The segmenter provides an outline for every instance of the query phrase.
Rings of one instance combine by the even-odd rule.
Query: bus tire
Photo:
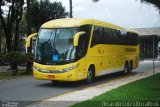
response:
[[[124,74],[129,74],[130,72],[130,67],[128,63],[129,62],[126,62],[124,68]]]
[[[133,70],[133,61],[130,61],[130,71]]]
[[[94,74],[95,70],[93,66],[92,66],[88,69],[87,76],[86,83],[91,83],[93,81],[95,73]]]

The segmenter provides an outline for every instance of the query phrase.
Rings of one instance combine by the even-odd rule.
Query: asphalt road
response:
[[[113,80],[117,78],[125,76],[121,73],[115,73],[117,74],[112,74],[96,78],[90,85],[84,83],[86,82],[83,81],[67,83],[64,83],[54,84],[49,81],[41,80],[36,80],[32,77],[24,77],[24,78],[8,80],[0,81],[0,107],[1,107],[2,100],[3,101],[23,101],[19,104],[21,104],[21,106],[27,105],[34,102],[46,99],[52,97],[56,96],[69,92],[77,90],[80,90],[84,88],[89,87],[106,82]],[[147,60],[143,62],[140,62],[139,67],[139,68],[134,70],[130,75],[134,75],[140,72],[146,72],[150,70],[152,70],[153,63],[151,60]],[[156,60],[155,64],[155,68],[160,67],[160,62]]]

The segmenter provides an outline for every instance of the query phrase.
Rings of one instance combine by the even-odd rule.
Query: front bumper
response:
[[[71,71],[62,73],[43,73],[38,71],[34,69],[33,68],[34,73],[34,77],[35,79],[48,80],[63,81],[76,81],[80,79],[76,78],[76,70]]]

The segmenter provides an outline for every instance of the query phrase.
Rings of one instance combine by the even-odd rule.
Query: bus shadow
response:
[[[128,76],[132,76],[137,74],[137,72],[133,72],[129,74],[125,74],[122,72],[116,72],[118,73],[114,73],[98,77],[95,78],[92,82],[93,83],[86,83],[85,80],[73,82],[64,82],[54,83],[50,82],[37,85],[40,87],[47,87],[54,88],[52,87],[63,88],[68,88],[75,89],[73,88],[81,90],[82,89],[88,87],[90,87],[102,84],[102,83],[106,83],[111,81],[115,79],[122,78]]]

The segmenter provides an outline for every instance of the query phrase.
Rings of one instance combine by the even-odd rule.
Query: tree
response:
[[[31,6],[30,8],[31,4],[31,0],[27,0],[27,37],[31,34],[32,30],[31,25],[32,27],[31,18]],[[26,72],[26,73],[30,74],[28,73],[31,73],[32,69],[31,71],[32,65],[33,64],[29,61],[27,61]],[[30,54],[32,49],[32,48],[30,47],[27,49]]]
[[[16,51],[17,49],[18,44],[17,46],[17,44],[19,32],[19,24],[22,18],[23,9],[24,1],[25,0],[0,0],[0,18],[2,25],[2,29],[4,30],[4,34],[6,38],[6,43],[8,52],[12,51]],[[5,6],[5,7],[9,7],[7,9],[9,10],[5,11],[3,11],[5,10],[1,8]],[[13,31],[14,27],[15,29],[13,33]]]
[[[65,7],[63,7],[61,2],[56,2],[58,1],[52,2],[51,2],[48,0],[41,0],[40,2],[36,1],[33,1],[32,5],[31,6],[31,18],[33,23],[32,27],[36,28],[36,31],[38,31],[40,27],[44,22],[55,19],[68,17],[68,13],[65,11]]]
[[[1,21],[0,23],[0,54],[1,56],[1,52],[2,48],[1,49],[2,45],[1,46],[2,43],[2,28],[1,30],[2,26]]]
[[[27,36],[29,36],[30,35],[32,31],[31,26],[31,9],[30,4],[31,6],[31,0],[27,0],[27,19],[26,17],[27,21]]]
[[[23,9],[24,1],[25,0],[0,0],[0,20],[2,24],[2,28],[4,32],[4,34],[6,38],[6,42],[7,50],[9,53],[13,51],[17,51],[19,35],[19,24],[22,18]],[[16,63],[12,63],[11,65],[14,72],[15,74],[17,71],[17,65]],[[4,6],[7,9],[3,9]],[[8,11],[5,11],[6,10]]]
[[[148,3],[153,5],[159,9],[160,12],[160,0],[140,0],[142,3]],[[93,2],[97,2],[101,0],[92,0]],[[139,0],[137,0],[135,0],[137,1]]]
[[[139,0],[143,3],[148,3],[153,5],[159,9],[160,12],[160,0]]]
[[[5,40],[4,33],[2,28],[2,24],[0,20],[0,54],[4,54],[4,53],[6,49],[5,41],[3,40]]]
[[[91,0],[94,2],[98,2],[100,0]]]

